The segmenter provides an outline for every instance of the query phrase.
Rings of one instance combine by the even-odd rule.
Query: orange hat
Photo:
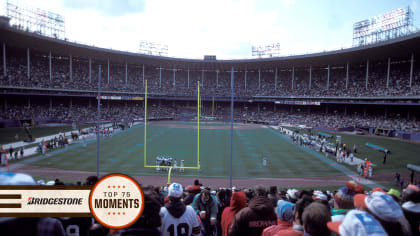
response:
[[[363,186],[359,184],[354,181],[351,180],[346,183],[346,186],[351,190],[357,193],[362,193],[364,192],[364,188]]]
[[[407,187],[408,189],[412,189],[418,192],[419,191],[420,191],[419,187],[415,185],[411,184],[410,183]]]
[[[366,206],[365,198],[368,196],[365,194],[356,194],[353,199],[354,199],[354,204],[355,208],[359,208],[361,207],[367,209],[368,209],[367,204]]]

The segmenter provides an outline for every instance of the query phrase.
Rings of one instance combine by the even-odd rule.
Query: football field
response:
[[[290,179],[301,180],[315,178],[320,185],[334,185],[339,177],[348,179],[356,174],[356,167],[337,163],[332,156],[328,158],[318,152],[294,143],[279,131],[268,126],[241,124],[235,124],[233,139],[233,164],[232,171],[234,179],[274,179]],[[147,166],[156,166],[156,156],[169,156],[177,160],[178,166],[183,159],[185,167],[197,167],[197,128],[195,122],[165,121],[147,123],[147,153],[145,161],[144,155],[144,125],[138,125],[115,134],[111,137],[102,137],[100,144],[100,153],[99,170],[101,174],[112,173],[122,173],[134,176],[142,176],[167,178],[168,173],[164,171],[156,172],[156,168],[145,167],[145,162]],[[200,126],[200,170],[194,169],[185,169],[185,173],[181,173],[176,169],[172,169],[172,177],[205,178],[228,178],[230,167],[230,125],[226,123],[208,123],[202,122]],[[46,157],[38,156],[17,162],[24,165],[23,171],[27,171],[34,176],[44,176],[43,172],[48,173],[50,177],[57,176],[64,172],[68,173],[66,179],[80,179],[79,173],[96,174],[96,146],[96,137],[88,142],[87,148],[80,143],[74,144],[66,149],[60,149],[49,152]],[[373,137],[348,135],[342,135],[342,139],[349,144],[357,143],[360,157],[368,156],[376,166],[374,170],[376,174],[383,174],[392,175],[395,170],[403,170],[407,163],[418,164],[416,153],[420,153],[420,145],[412,143]],[[387,166],[381,164],[382,154],[363,145],[366,142],[383,145],[393,152],[389,157]],[[267,166],[263,166],[263,158],[267,158]],[[393,181],[387,178],[380,181]]]
[[[268,178],[291,177],[306,177],[340,175],[339,171],[325,164],[315,157],[294,145],[278,131],[270,128],[248,127],[242,129],[241,125],[234,130],[233,156],[233,177],[238,178]],[[144,168],[144,132],[143,125],[139,125],[110,137],[102,138],[100,144],[100,172],[119,172],[131,175],[156,175],[156,168]],[[197,129],[193,123],[179,123],[180,127],[149,123],[147,129],[147,165],[156,165],[156,156],[163,155],[169,156],[177,160],[178,164],[183,159],[186,167],[197,167]],[[216,123],[208,125],[201,125],[200,132],[200,170],[186,169],[182,176],[221,177],[229,177],[230,130],[225,128],[224,124]],[[71,170],[96,171],[96,142],[90,142],[85,149],[80,145],[73,145],[67,150],[53,151],[48,158],[42,158],[31,164],[39,166]],[[263,156],[267,158],[268,162],[267,167],[262,165]],[[173,175],[181,175],[174,168]],[[159,174],[166,175],[166,173],[158,173]]]

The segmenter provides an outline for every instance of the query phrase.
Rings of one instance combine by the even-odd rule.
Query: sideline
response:
[[[30,154],[35,156],[30,156],[15,163],[9,165],[10,169],[10,171],[12,171],[17,168],[21,167],[27,164],[31,164],[40,160],[48,158],[51,158],[56,155],[79,147],[83,146],[83,141],[76,141],[70,145],[66,148],[60,148],[46,153],[47,158],[40,154]],[[123,130],[118,129],[112,136],[113,137],[106,137],[111,139],[114,137],[121,134],[132,130],[135,129],[143,127],[143,125],[139,124],[141,125],[136,125],[131,128]],[[96,138],[96,134],[92,135],[93,134],[86,135],[90,138],[89,139],[85,141],[87,145],[92,143],[96,143],[97,139]],[[0,172],[5,172],[7,171],[7,167],[5,165],[4,167],[0,167]],[[101,136],[101,140],[105,139]]]
[[[366,179],[361,177],[355,172],[340,164],[332,160],[327,158],[319,153],[311,149],[298,145],[294,144],[290,139],[286,137],[278,131],[271,127],[270,131],[284,140],[290,143],[291,144],[295,145],[300,149],[317,158],[321,161],[330,166],[338,170],[353,180],[353,181],[358,182],[363,185],[365,185],[371,188],[378,187],[380,187],[384,189],[385,187],[371,180]],[[360,182],[358,181],[359,179],[360,177]]]

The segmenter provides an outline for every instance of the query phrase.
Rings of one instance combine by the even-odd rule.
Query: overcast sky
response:
[[[66,25],[66,36],[69,40],[102,47],[131,51],[139,51],[139,41],[144,40],[169,45],[169,56],[192,58],[203,58],[203,55],[217,55],[217,59],[242,58],[251,58],[251,45],[262,45],[280,43],[281,55],[298,54],[335,49],[352,46],[352,31],[353,23],[402,7],[410,6],[414,13],[414,26],[420,27],[419,0],[350,0],[346,1],[336,0],[212,0],[205,1],[195,0],[62,0],[19,0],[15,3],[29,5],[54,12],[64,16]],[[5,7],[5,0],[1,0],[3,11]]]

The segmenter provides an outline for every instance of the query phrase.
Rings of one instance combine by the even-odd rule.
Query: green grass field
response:
[[[377,136],[358,135],[354,135],[339,133],[339,134],[328,132],[324,132],[330,134],[334,136],[334,141],[336,135],[340,135],[342,138],[342,142],[352,149],[354,144],[356,144],[358,151],[356,155],[362,159],[367,158],[377,165],[375,168],[375,172],[387,172],[399,169],[406,169],[407,164],[411,164],[420,165],[420,159],[418,158],[420,155],[420,144],[400,140],[396,138],[388,138]],[[374,144],[388,149],[392,152],[387,155],[386,164],[382,164],[384,153],[378,151],[366,146],[366,143]]]
[[[233,156],[233,178],[290,178],[346,175],[351,171],[355,171],[355,167],[337,165],[332,159],[327,159],[321,154],[296,145],[278,131],[270,128],[256,128],[252,129],[236,129],[234,133]],[[144,127],[140,125],[114,135],[112,138],[102,138],[100,145],[100,172],[119,172],[131,175],[168,175],[165,173],[156,173],[154,168],[145,168],[143,155],[144,147],[143,133]],[[185,160],[185,166],[197,166],[197,133],[194,123],[181,123],[192,128],[173,128],[149,124],[147,128],[147,165],[156,165],[155,157],[159,155],[168,155],[177,159],[179,165],[181,159]],[[376,171],[384,172],[404,168],[408,163],[419,164],[415,154],[420,153],[420,145],[396,140],[360,136],[342,135],[343,142],[352,146],[355,142],[361,155],[368,157],[378,166]],[[201,170],[185,170],[184,176],[217,177],[229,177],[230,129],[218,129],[221,123],[214,123],[214,129],[200,129],[200,160]],[[96,142],[92,141],[85,149],[79,144],[73,145],[67,150],[59,150],[51,152],[49,158],[36,160],[31,165],[69,170],[96,171]],[[363,145],[367,142],[386,147],[392,151],[386,165],[382,165],[382,154]],[[267,167],[262,166],[262,157],[267,157],[269,163]],[[181,175],[174,170],[171,175]]]

